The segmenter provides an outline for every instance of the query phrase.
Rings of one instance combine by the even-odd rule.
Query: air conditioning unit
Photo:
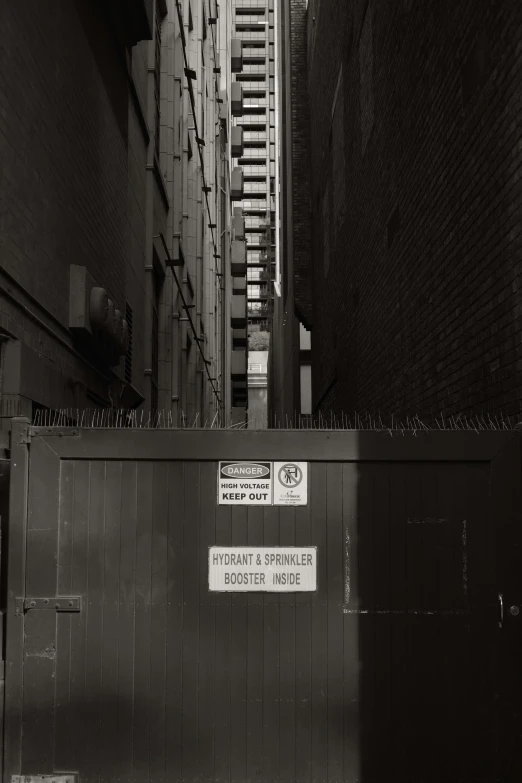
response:
[[[233,294],[231,300],[231,327],[234,329],[241,329],[246,328],[247,323],[246,306],[246,294]]]
[[[232,242],[231,263],[231,273],[233,277],[243,277],[246,275],[247,267],[247,256],[246,241],[234,239]]]
[[[241,83],[236,81],[231,83],[231,112],[234,117],[241,117],[243,113],[243,87]]]
[[[231,351],[231,376],[234,381],[240,381],[246,378],[247,374],[247,356],[246,349],[236,349]]]
[[[242,40],[238,38],[231,38],[231,69],[232,73],[238,73],[242,72],[243,68]]]
[[[239,201],[243,199],[244,195],[244,181],[243,170],[241,167],[237,167],[232,170],[231,179],[231,200]]]
[[[234,239],[239,240],[245,240],[245,221],[244,217],[234,215],[232,219],[232,224],[234,235]]]
[[[239,126],[234,126],[231,130],[231,149],[232,157],[237,158],[241,157],[244,151],[243,134],[243,128]]]

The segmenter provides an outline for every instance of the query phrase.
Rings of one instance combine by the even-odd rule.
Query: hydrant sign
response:
[[[209,547],[209,591],[230,592],[284,592],[313,591],[317,590],[317,547]]]
[[[218,467],[218,505],[306,505],[308,501],[308,463],[302,462],[246,462],[229,462],[221,461]]]

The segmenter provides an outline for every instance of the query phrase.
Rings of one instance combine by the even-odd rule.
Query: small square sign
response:
[[[287,461],[285,462],[273,462],[274,487],[273,500],[274,505],[307,505],[308,499],[308,462],[299,462]]]

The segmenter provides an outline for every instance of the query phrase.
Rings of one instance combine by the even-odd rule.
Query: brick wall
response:
[[[108,26],[96,13],[96,3],[83,25],[84,8],[79,14],[75,4],[62,1],[49,4],[6,3],[2,10],[2,63],[0,79],[0,101],[3,109],[0,157],[2,210],[2,265],[47,310],[66,325],[68,317],[69,264],[73,263],[87,266],[98,283],[105,286],[119,304],[124,301],[127,162],[126,142],[127,96],[125,72],[117,57]]]
[[[429,418],[441,411],[519,414],[522,408],[522,207],[520,175],[522,167],[520,83],[522,78],[522,5],[488,0],[441,0],[426,4],[403,0],[397,2],[310,0],[308,36],[314,303],[313,356],[314,405],[323,413],[346,411],[416,414]]]
[[[0,66],[0,316],[1,328],[30,348],[22,353],[27,364],[26,378],[30,387],[18,391],[47,406],[92,405],[88,398],[70,395],[71,379],[100,398],[108,400],[108,386],[101,375],[81,360],[68,329],[70,264],[85,265],[97,285],[104,287],[123,312],[128,298],[134,308],[134,327],[138,335],[143,329],[144,221],[143,213],[145,140],[140,136],[129,94],[124,52],[118,44],[102,2],[58,0],[50,4],[4,3],[0,12],[2,35]],[[57,376],[52,389],[38,389],[39,366],[51,368]],[[135,345],[138,363],[143,376],[142,351]]]

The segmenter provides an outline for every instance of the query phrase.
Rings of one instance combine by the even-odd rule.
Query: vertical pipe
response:
[[[280,76],[279,71],[279,0],[274,0],[274,61],[275,115],[275,207],[276,259],[275,292],[278,298],[281,294],[280,246],[280,236],[279,193],[279,179],[280,175],[279,168],[279,81]]]

